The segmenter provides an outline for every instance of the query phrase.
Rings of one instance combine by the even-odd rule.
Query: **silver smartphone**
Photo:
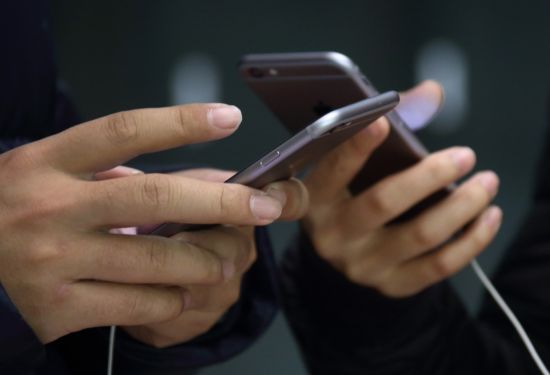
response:
[[[344,106],[323,115],[308,126],[304,127],[289,139],[263,156],[246,168],[237,173],[226,181],[226,183],[237,183],[260,189],[269,183],[290,178],[343,142],[395,107],[399,102],[399,94],[393,91],[385,93]],[[185,230],[204,228],[204,226],[186,225],[171,223],[166,223],[153,230],[151,234],[169,236]]]
[[[240,74],[246,83],[252,90],[271,110],[291,133],[299,132],[308,124],[328,112],[359,100],[378,95],[378,91],[360,70],[354,62],[345,55],[335,52],[301,52],[293,53],[252,54],[243,56],[239,65]],[[386,114],[391,128],[388,138],[373,154],[366,165],[349,185],[352,194],[357,194],[383,178],[398,172],[415,164],[429,153],[409,129],[396,111],[392,111]],[[397,219],[402,220],[411,218],[428,206],[437,202],[449,194],[449,188],[438,191]]]

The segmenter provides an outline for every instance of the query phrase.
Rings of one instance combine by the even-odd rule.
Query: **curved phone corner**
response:
[[[352,71],[358,71],[359,69],[357,65],[347,56],[339,52],[333,51],[328,51],[324,53],[324,54],[327,59],[333,62],[337,65],[345,69]]]
[[[401,98],[400,93],[394,90],[390,90],[385,92],[394,96],[397,102],[397,105],[401,100]]]

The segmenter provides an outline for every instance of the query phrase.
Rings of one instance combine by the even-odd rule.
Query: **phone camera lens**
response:
[[[253,67],[248,70],[249,75],[255,78],[260,78],[264,77],[265,74],[261,69]]]

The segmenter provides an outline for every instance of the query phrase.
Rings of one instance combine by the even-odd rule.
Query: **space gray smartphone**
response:
[[[263,101],[291,133],[299,132],[306,125],[328,112],[359,100],[377,95],[379,93],[353,61],[343,54],[335,52],[300,52],[292,53],[251,54],[243,56],[239,65],[240,74],[246,83]],[[390,124],[390,133],[387,139],[373,154],[367,163],[348,186],[352,194],[357,194],[380,180],[415,164],[429,153],[413,134],[396,111],[392,111],[385,115]],[[424,200],[396,220],[408,219],[448,195],[450,189],[443,189]]]
[[[385,93],[347,105],[329,112],[299,131],[289,139],[263,156],[246,168],[237,173],[226,181],[226,183],[237,183],[256,188],[261,188],[270,183],[275,181],[288,179],[293,176],[343,142],[394,108],[399,102],[399,94],[393,91]],[[204,226],[170,223],[166,223],[153,230],[151,234],[169,236],[185,230],[204,228]]]

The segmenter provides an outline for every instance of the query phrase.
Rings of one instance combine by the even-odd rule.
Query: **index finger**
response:
[[[210,182],[183,177],[159,174],[147,174],[94,182],[83,182],[78,208],[89,220],[90,225],[100,227],[115,228],[137,226],[164,222],[194,224],[266,225],[271,223],[281,215],[282,205],[280,201],[264,192],[238,184]]]
[[[40,141],[44,157],[49,164],[71,173],[90,173],[109,169],[141,154],[168,149],[187,144],[222,138],[232,133],[241,122],[241,111],[236,107],[223,104],[190,104],[173,107],[142,109],[120,112],[87,122]]]
[[[347,196],[348,192],[347,187],[375,150],[385,139],[389,133],[389,125],[387,119],[382,117],[377,120],[345,142],[333,150],[316,165],[306,177],[304,182],[308,189],[312,205],[328,202],[333,202],[343,195]]]

